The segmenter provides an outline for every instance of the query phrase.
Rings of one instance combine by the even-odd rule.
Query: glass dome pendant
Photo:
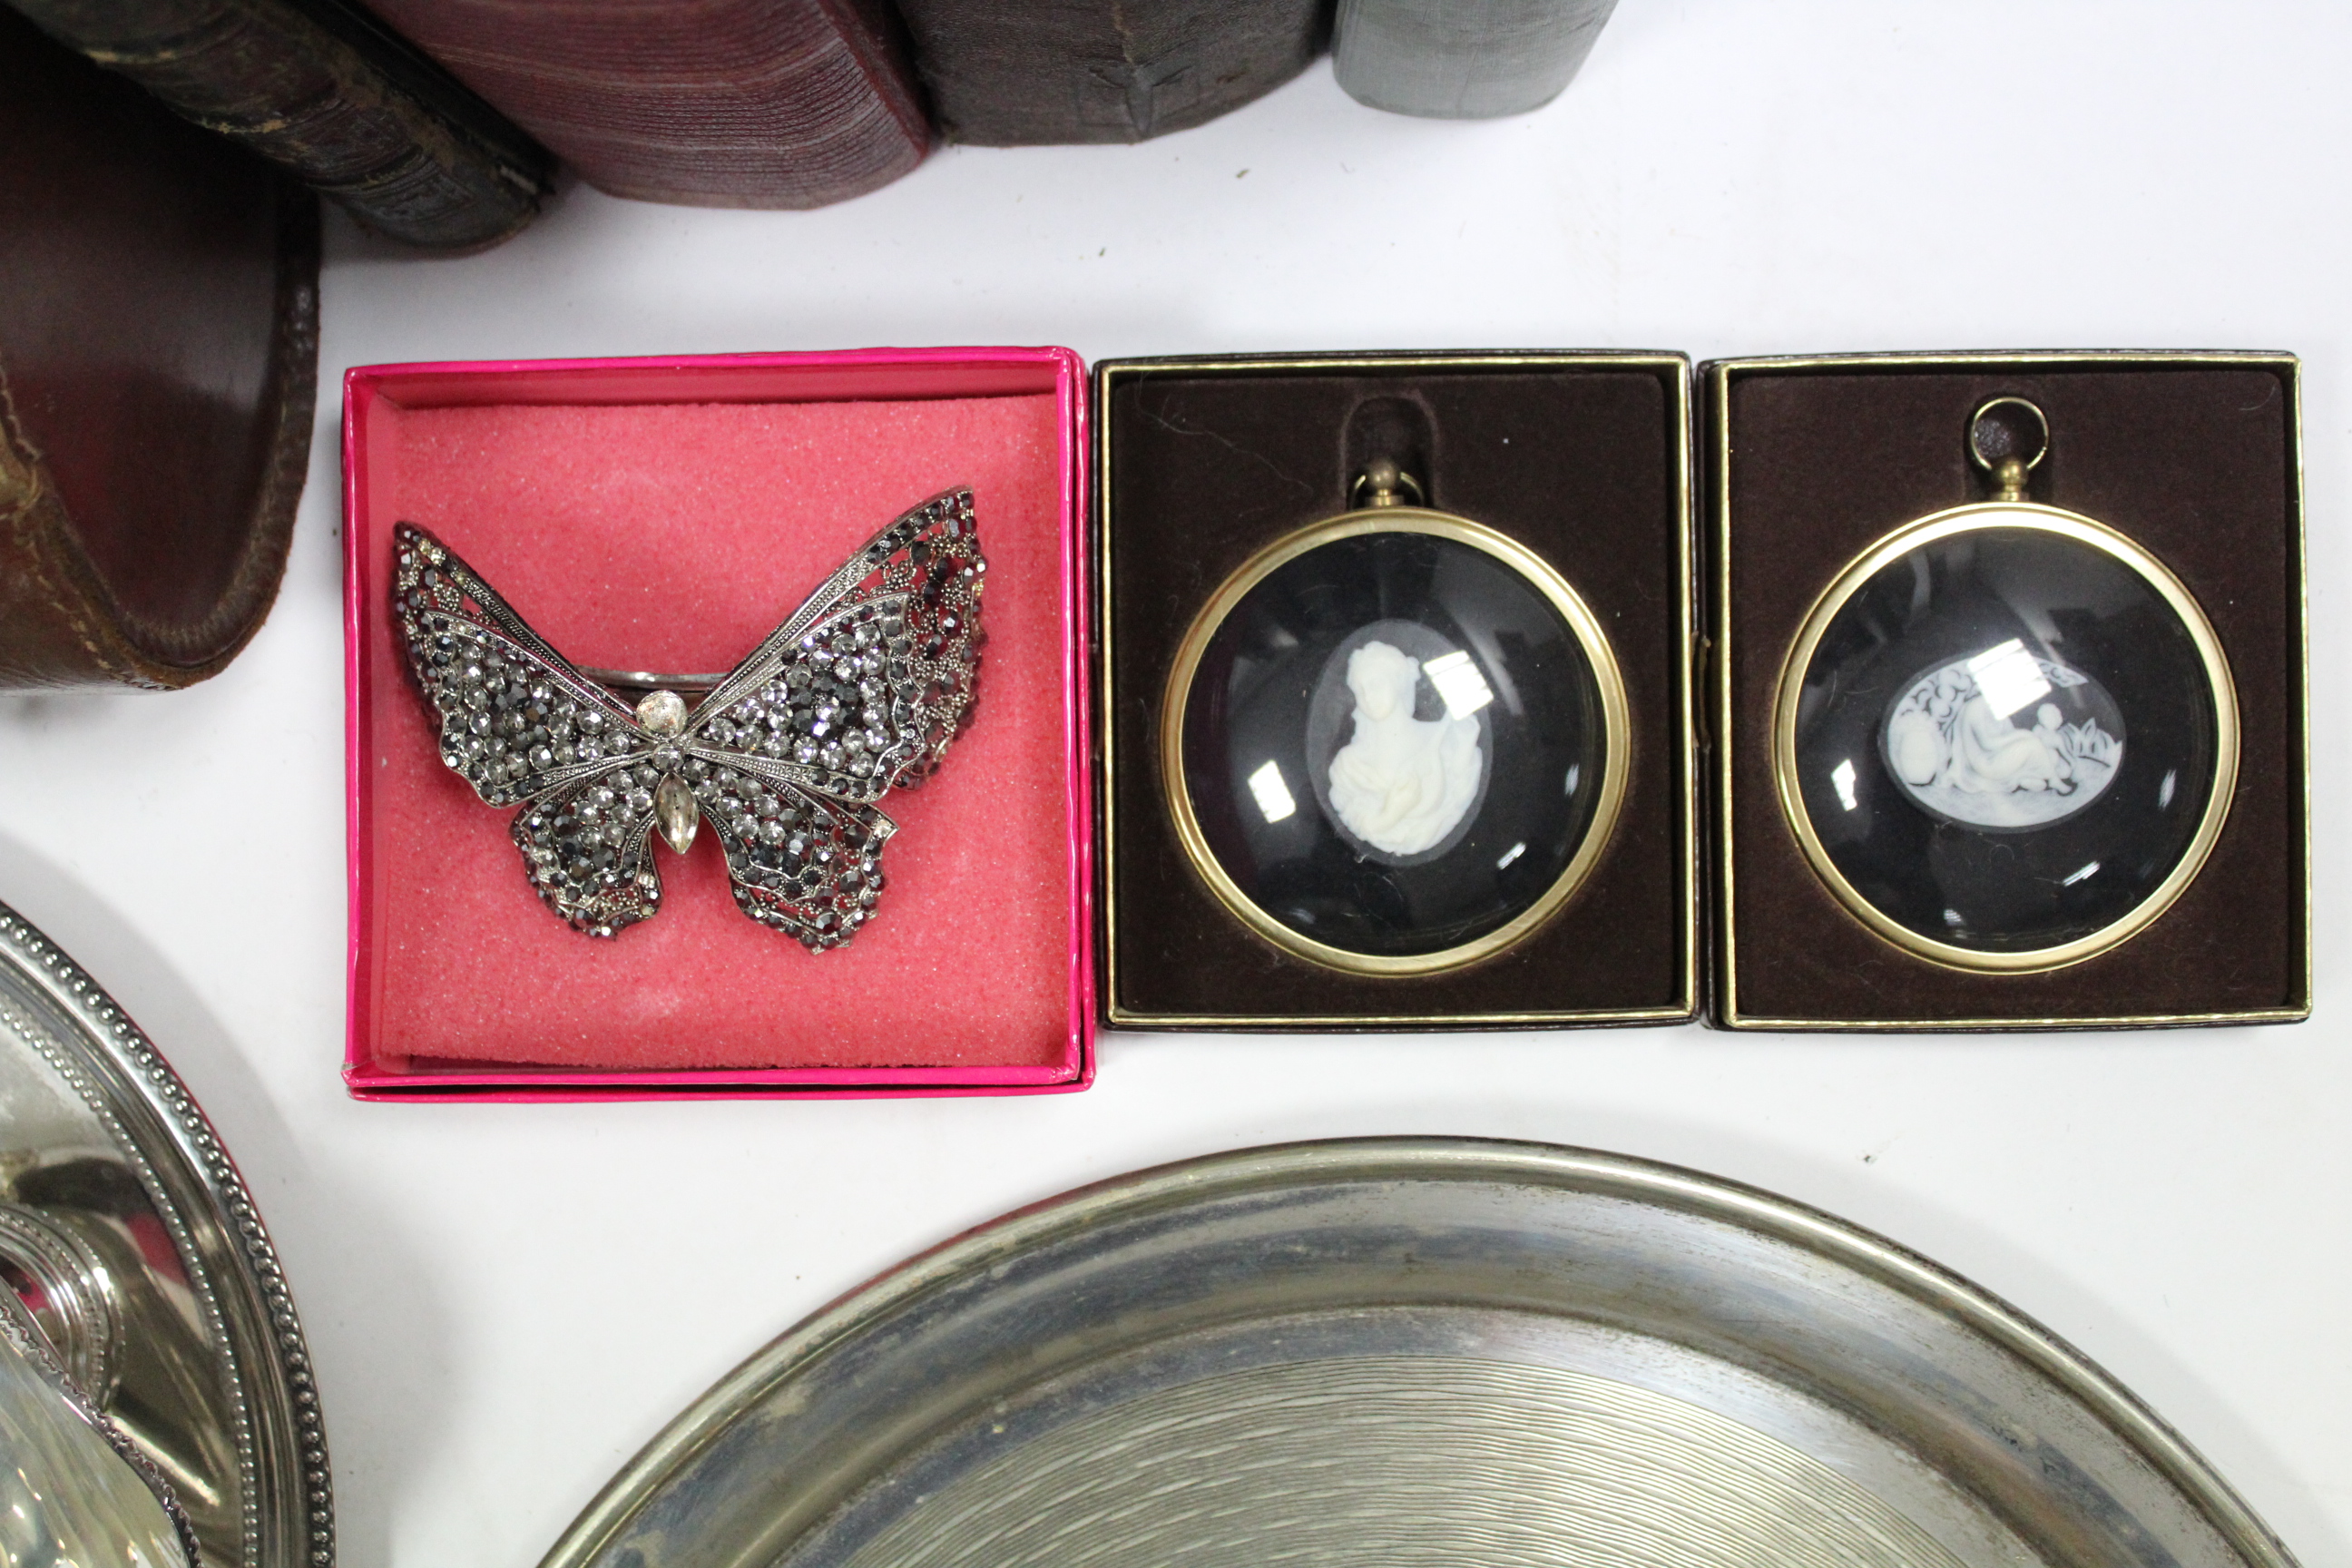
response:
[[[1235,917],[1278,949],[1326,967],[1360,975],[1410,976],[1452,969],[1501,953],[1558,912],[1589,875],[1607,844],[1624,793],[1630,746],[1625,689],[1605,632],[1576,590],[1542,557],[1501,531],[1429,507],[1416,478],[1385,458],[1370,464],[1350,488],[1350,510],[1284,535],[1244,563],[1207,601],[1181,644],[1161,708],[1161,774],[1179,837],[1195,870]]]
[[[1989,479],[1990,498],[1906,522],[1853,560],[1815,602],[1783,664],[1774,716],[1775,782],[1785,816],[1811,869],[1847,910],[1896,947],[1952,968],[1998,973],[2035,973],[2079,963],[2116,947],[2160,917],[2201,868],[2225,822],[2240,762],[2237,704],[2228,663],[2210,623],[2182,580],[2120,529],[2029,497],[2032,476],[2052,447],[2048,417],[2030,400],[2003,395],[1978,406],[1963,432],[1969,459]]]

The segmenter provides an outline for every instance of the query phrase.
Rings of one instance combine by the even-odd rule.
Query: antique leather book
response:
[[[1344,90],[1369,106],[1405,114],[1442,118],[1485,118],[1530,111],[1559,95],[1580,68],[1617,0],[1339,0],[1333,47],[1336,77]]]
[[[505,238],[530,220],[550,184],[553,160],[542,148],[373,17],[341,0],[10,0],[52,36],[141,83],[188,119],[235,138],[342,204],[370,227],[396,239],[434,247],[472,248]]]
[[[895,17],[885,0],[374,0],[381,16],[558,153],[594,186],[618,195],[690,205],[808,208],[861,195],[908,173],[926,153],[931,136]]]
[[[238,146],[179,119],[145,91],[47,37],[16,13],[0,8],[0,689],[119,684],[158,689],[184,686],[221,670],[255,632],[278,590],[310,449],[317,359],[318,203],[309,189]]]
[[[948,140],[984,145],[1132,142],[1203,123],[1290,80],[1319,56],[1329,36],[1326,0],[899,0],[936,118]]]

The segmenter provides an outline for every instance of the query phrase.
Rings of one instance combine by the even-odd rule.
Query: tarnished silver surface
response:
[[[1253,1150],[1140,1173],[1016,1214],[912,1261],[785,1335],[720,1384],[627,1467],[550,1552],[544,1568],[1112,1568],[1242,1564],[1821,1564],[2290,1568],[2291,1558],[2221,1479],[2159,1420],[2067,1346],[2002,1303],[1892,1244],[1782,1199],[1673,1168],[1552,1146],[1449,1140],[1378,1140]]]
[[[312,1369],[276,1256],[234,1163],[168,1064],[94,981],[5,905],[0,905],[0,1284],[12,1289],[76,1385],[161,1475],[187,1516],[207,1568],[331,1568],[334,1555],[331,1482]]]

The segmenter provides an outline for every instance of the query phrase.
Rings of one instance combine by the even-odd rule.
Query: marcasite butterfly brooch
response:
[[[535,633],[479,575],[422,528],[396,525],[394,610],[420,691],[439,718],[441,758],[490,806],[520,805],[510,831],[539,896],[581,932],[606,938],[658,912],[661,889],[650,842],[655,832],[683,855],[706,817],[722,845],[736,902],[745,914],[820,952],[845,944],[872,916],[884,884],[880,854],[897,826],[876,805],[893,787],[914,787],[931,773],[971,710],[983,635],[979,625],[985,571],[968,489],[936,497],[898,519],[833,574],[732,670],[721,676],[665,676],[575,667]]]

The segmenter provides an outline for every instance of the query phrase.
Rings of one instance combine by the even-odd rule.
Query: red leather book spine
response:
[[[908,173],[927,151],[930,132],[893,16],[879,0],[374,0],[383,17],[576,168],[589,183],[615,195],[712,206],[811,207],[861,195]]]

